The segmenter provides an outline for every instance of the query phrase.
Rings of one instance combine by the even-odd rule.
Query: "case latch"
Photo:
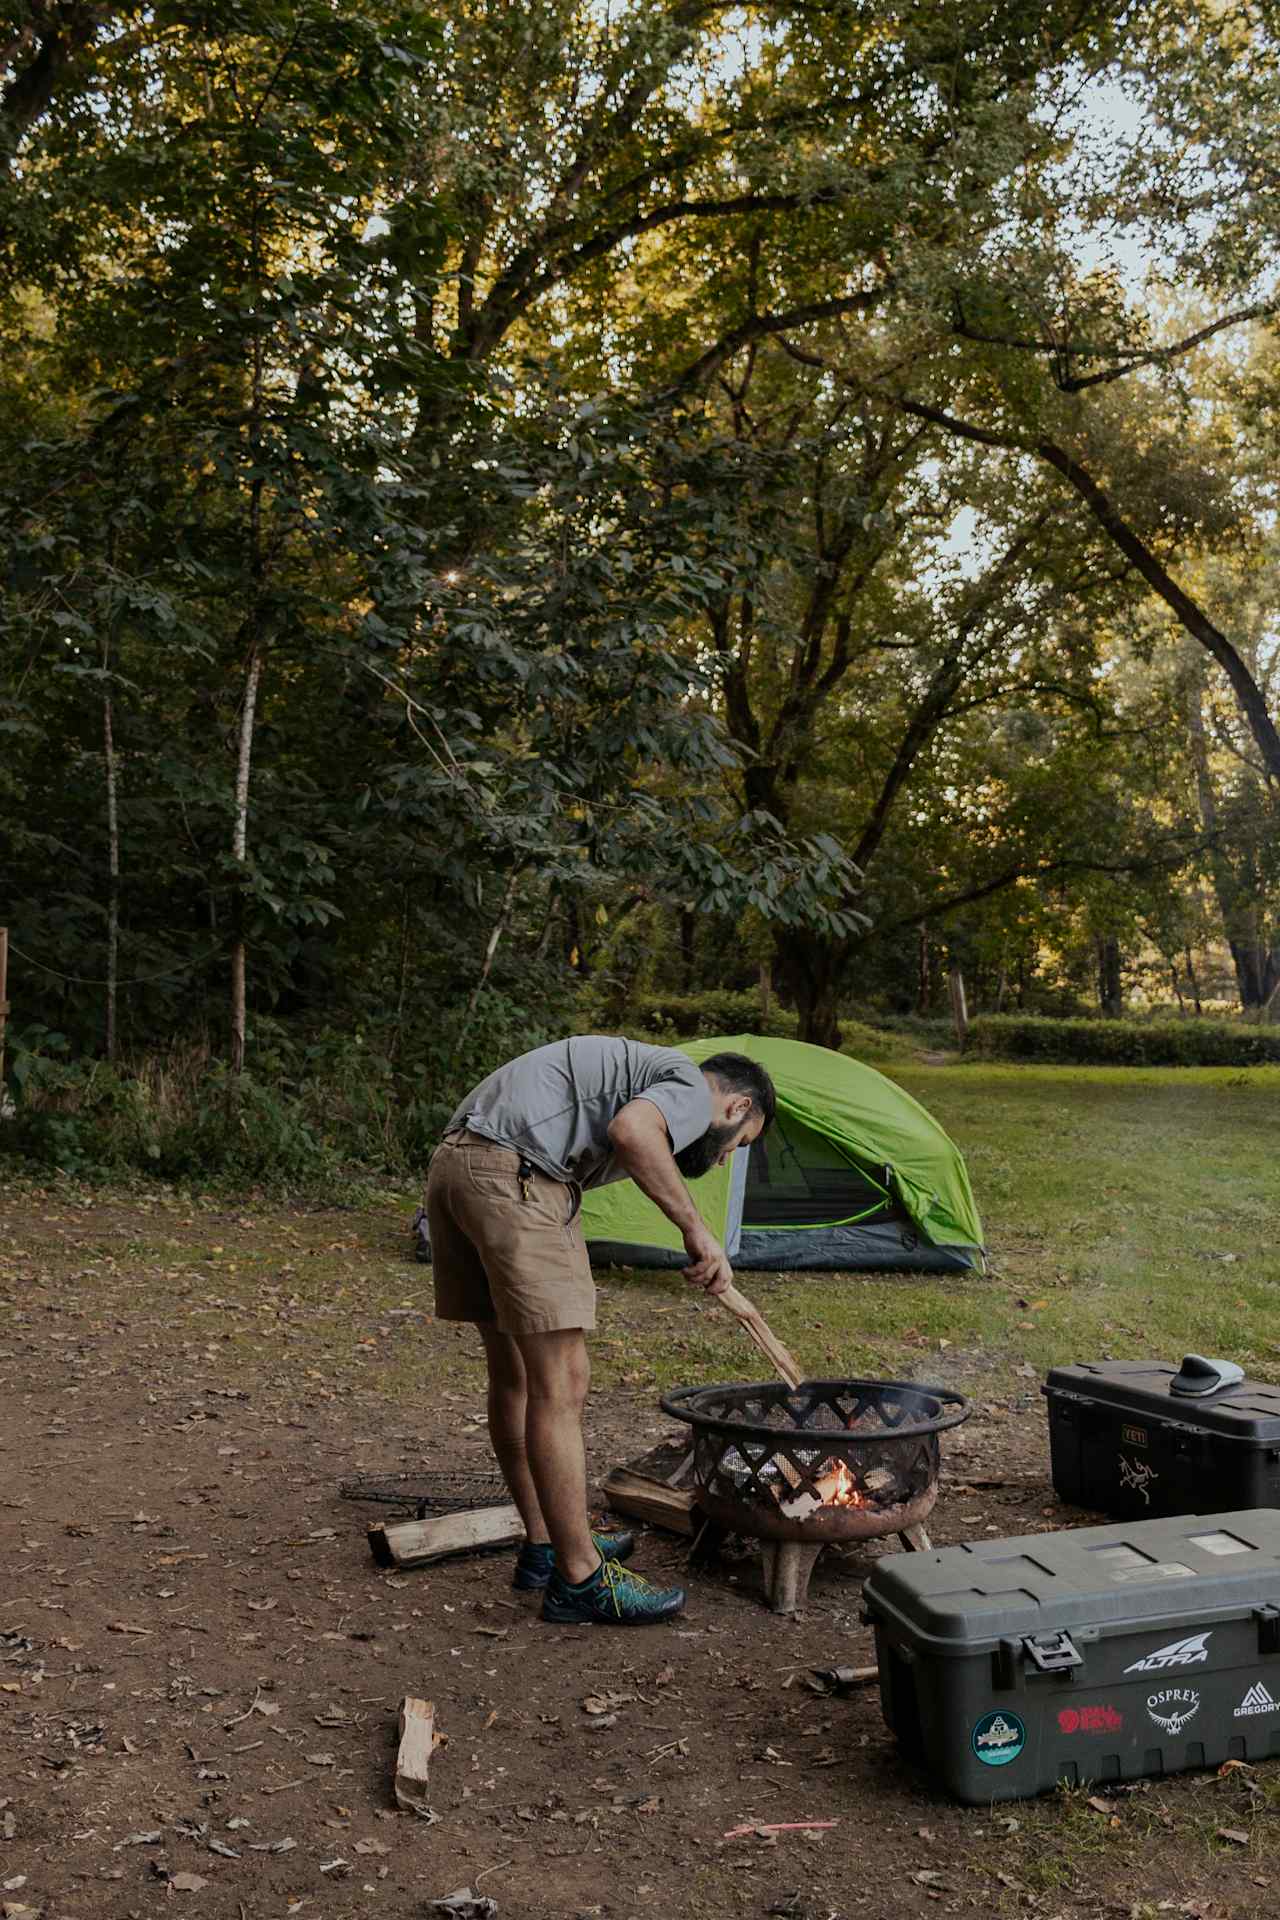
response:
[[[1065,1630],[1024,1637],[1022,1643],[1025,1652],[1040,1671],[1050,1673],[1069,1671],[1084,1664],[1084,1658],[1075,1645],[1069,1633]]]
[[[1253,1609],[1252,1615],[1258,1626],[1258,1650],[1260,1654],[1274,1654],[1280,1651],[1280,1608],[1271,1603],[1266,1603]]]

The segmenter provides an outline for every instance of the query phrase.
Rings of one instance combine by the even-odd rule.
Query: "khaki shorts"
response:
[[[521,1156],[514,1150],[467,1131],[448,1136],[431,1158],[426,1194],[437,1318],[489,1324],[510,1335],[595,1327],[595,1288],[577,1209],[577,1190],[535,1169],[527,1178],[527,1199],[519,1177]]]

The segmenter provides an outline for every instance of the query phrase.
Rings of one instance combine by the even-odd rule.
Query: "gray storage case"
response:
[[[962,1801],[977,1804],[1035,1795],[1058,1783],[1131,1779],[1280,1754],[1280,1509],[1257,1509],[1209,1516],[1169,1518],[989,1541],[920,1554],[894,1554],[878,1561],[865,1589],[866,1616],[875,1626],[882,1709],[902,1748]]]

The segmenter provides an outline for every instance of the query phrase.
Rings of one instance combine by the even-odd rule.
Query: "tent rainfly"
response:
[[[825,1048],[790,1040],[740,1035],[688,1043],[680,1049],[699,1061],[721,1051],[738,1051],[758,1061],[772,1076],[778,1095],[777,1120],[762,1141],[733,1155],[729,1164],[690,1184],[700,1209],[736,1268],[747,1270],[961,1270],[982,1266],[982,1231],[962,1156],[941,1127],[916,1100],[876,1070]],[[688,1260],[678,1231],[630,1180],[590,1190],[583,1199],[582,1223],[592,1263],[677,1268]]]

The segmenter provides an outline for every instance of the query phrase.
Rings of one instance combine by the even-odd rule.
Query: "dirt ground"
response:
[[[764,1609],[751,1560],[689,1576],[685,1541],[644,1531],[635,1564],[660,1581],[688,1580],[688,1612],[675,1626],[631,1632],[547,1627],[509,1585],[510,1556],[468,1559],[408,1575],[376,1570],[364,1534],[376,1512],[337,1495],[351,1473],[487,1465],[479,1376],[458,1332],[383,1301],[367,1331],[354,1310],[353,1353],[330,1368],[309,1342],[325,1289],[301,1290],[307,1260],[386,1271],[389,1298],[423,1286],[386,1218],[189,1205],[79,1198],[53,1189],[0,1198],[0,1548],[0,1900],[6,1920],[130,1920],[176,1908],[208,1920],[367,1915],[402,1920],[466,1884],[495,1901],[500,1920],[659,1915],[844,1920],[922,1914],[1265,1915],[1280,1905],[1271,1768],[1185,1777],[1092,1804],[1082,1792],[976,1811],[949,1804],[899,1758],[872,1688],[838,1699],[809,1691],[810,1670],[875,1658],[858,1606],[868,1562],[820,1564],[803,1618],[780,1620]],[[1080,1522],[1052,1497],[1037,1382],[978,1353],[951,1357],[976,1399],[975,1418],[945,1445],[945,1485],[931,1528],[938,1543]],[[405,1693],[431,1698],[447,1742],[433,1759],[433,1822],[395,1811],[390,1794],[397,1705]],[[672,1432],[650,1393],[624,1382],[592,1397],[588,1438],[596,1477]],[[759,1827],[806,1820],[833,1825],[762,1836]],[[626,1326],[605,1282],[606,1329]]]

